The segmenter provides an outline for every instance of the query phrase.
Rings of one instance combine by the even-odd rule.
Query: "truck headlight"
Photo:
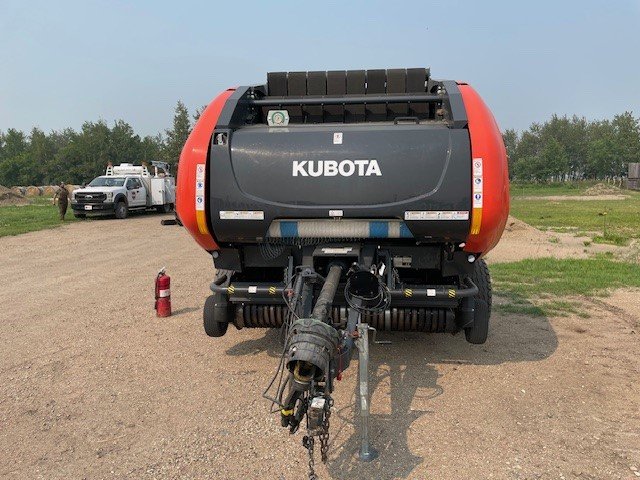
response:
[[[108,192],[106,195],[106,201],[109,202],[113,201],[113,192]]]

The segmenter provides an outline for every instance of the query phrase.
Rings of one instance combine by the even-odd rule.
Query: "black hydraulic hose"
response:
[[[335,296],[342,271],[342,266],[338,265],[332,265],[330,268],[324,284],[311,314],[311,318],[321,321],[326,323]]]
[[[361,314],[354,308],[350,308],[347,323],[340,347],[337,367],[339,371],[334,372],[334,376],[348,369],[350,363],[355,342],[355,335]],[[361,302],[360,298],[353,301],[359,306]]]

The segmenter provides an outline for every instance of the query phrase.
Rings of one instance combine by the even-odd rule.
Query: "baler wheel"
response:
[[[477,285],[479,291],[475,298],[475,304],[474,321],[473,326],[465,329],[465,337],[468,342],[474,344],[481,344],[485,343],[488,335],[490,314],[491,316],[492,294],[491,280],[488,267],[484,259],[480,259],[475,263],[474,270],[471,276],[472,281]]]
[[[221,294],[213,294],[206,299],[203,311],[203,321],[205,332],[209,337],[222,337],[226,332],[231,319],[229,306]]]

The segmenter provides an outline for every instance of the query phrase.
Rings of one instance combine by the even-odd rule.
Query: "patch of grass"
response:
[[[551,243],[556,244],[560,243],[560,239],[557,237],[551,237],[547,240]]]
[[[556,259],[552,258],[528,259],[516,262],[497,264],[491,266],[491,272],[496,291],[500,293],[507,293],[527,298],[537,297],[544,294],[548,294],[556,297],[574,295],[593,295],[605,294],[607,289],[623,287],[640,287],[640,273],[637,265],[612,260],[610,255],[600,255],[589,259]]]
[[[598,243],[611,243],[617,245],[624,245],[632,238],[640,238],[640,192],[624,191],[629,198],[622,200],[592,200],[588,201],[566,200],[559,202],[550,202],[543,200],[513,198],[511,204],[511,214],[517,218],[541,230],[562,230],[566,231],[599,233],[602,238]]]
[[[606,244],[611,244],[619,246],[624,246],[628,245],[630,240],[628,237],[614,233],[608,232],[604,235],[597,235],[593,237],[593,243]]]
[[[569,314],[575,314],[584,318],[589,315],[580,308],[580,303],[568,300],[564,297],[579,295],[607,295],[609,289],[624,287],[640,287],[640,273],[637,265],[612,260],[610,255],[603,254],[589,259],[558,259],[548,258],[523,260],[518,262],[491,265],[491,271],[495,294],[506,297],[508,303],[496,306],[497,310],[507,313],[517,313],[530,315],[565,316]]]
[[[495,305],[495,309],[501,313],[519,314],[531,316],[567,316],[570,314],[575,314],[584,318],[589,316],[587,313],[580,310],[580,305],[573,301],[561,300],[549,300],[549,295],[541,295],[538,297],[530,300],[518,294],[508,294],[504,295],[502,291],[499,296],[504,296],[509,302]]]
[[[51,204],[51,199],[41,199],[39,198],[30,205],[20,206],[4,206],[0,207],[0,237],[5,236],[22,234],[28,232],[57,227],[64,223],[59,220],[58,207]],[[70,207],[67,211],[65,223],[76,221]]]
[[[510,187],[511,197],[525,196],[534,196],[583,195],[588,188],[599,182],[593,181],[580,181],[580,182],[541,184],[511,182]]]
[[[513,314],[518,314],[532,316],[545,316],[544,310],[540,307],[530,303],[526,302],[522,302],[510,301],[510,303],[499,304],[495,304],[493,308],[498,311],[502,313]]]

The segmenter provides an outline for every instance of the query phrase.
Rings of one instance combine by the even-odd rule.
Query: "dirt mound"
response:
[[[29,203],[27,199],[21,194],[13,190],[0,185],[0,205],[23,205]]]
[[[522,221],[510,216],[504,229],[508,232],[513,232],[526,230],[534,228]]]
[[[621,189],[618,187],[613,185],[609,185],[604,183],[598,183],[593,186],[585,190],[585,195],[593,196],[604,195],[617,194],[621,193]]]
[[[499,243],[487,256],[488,261],[492,263],[512,262],[530,258],[552,257],[557,258],[587,258],[596,253],[613,252],[618,254],[624,251],[622,247],[600,244],[593,244],[589,236],[576,236],[575,233],[564,232],[542,231],[520,220],[510,216],[506,224],[505,230]]]

